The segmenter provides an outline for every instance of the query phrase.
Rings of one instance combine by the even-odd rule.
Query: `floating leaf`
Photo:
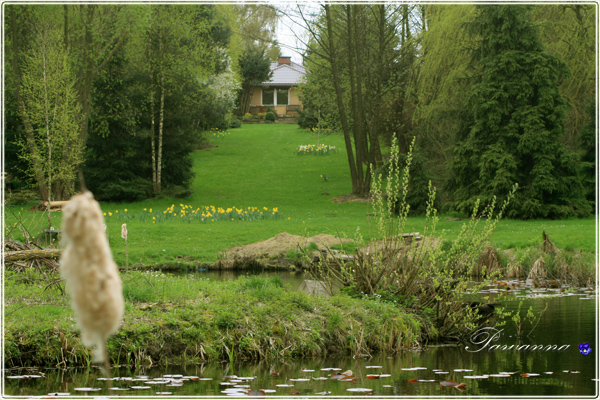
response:
[[[302,369],[301,371],[304,372],[313,372],[316,370],[303,368]]]
[[[519,376],[524,377],[533,377],[538,376],[541,374],[533,373],[524,373]]]
[[[289,394],[296,395],[300,394],[300,392],[296,390],[292,390],[287,392]]]
[[[408,382],[415,383],[418,381],[416,378],[412,378],[414,379],[409,379]]]
[[[172,392],[156,392],[157,395],[172,395]]]
[[[72,390],[77,391],[86,392],[99,391],[102,389],[100,388],[96,388],[82,387],[80,388],[75,388]]]
[[[280,375],[280,371],[274,371],[270,373],[272,376],[278,376]]]
[[[512,375],[504,374],[490,374],[489,377],[498,377],[502,378],[505,377],[509,377]]]
[[[306,378],[296,378],[294,379],[289,379],[289,381],[299,382],[310,381],[310,379]]]
[[[380,375],[366,375],[366,378],[369,379],[376,380],[374,379],[379,379],[380,377]]]
[[[291,384],[278,384],[274,386],[278,387],[292,387],[295,385]]]
[[[70,396],[70,393],[65,393],[58,392],[54,393],[49,393],[48,396]]]
[[[454,372],[471,372],[474,370],[470,369],[454,369]]]
[[[314,393],[317,395],[329,395],[332,393],[329,391],[326,391],[322,392]]]
[[[443,371],[437,371],[433,373],[438,374],[442,375],[445,374],[449,374],[449,372]]]
[[[367,366],[364,368],[371,369],[384,368],[381,366]]]
[[[276,390],[272,389],[258,389],[265,392],[266,393],[276,393]]]
[[[131,389],[142,390],[147,389],[151,389],[151,387],[149,386],[131,386]]]
[[[313,380],[327,380],[330,378],[326,377],[312,377]]]
[[[347,391],[359,393],[368,393],[373,391],[373,389],[365,388],[348,388]]]
[[[421,379],[417,380],[417,382],[426,383],[432,383],[437,381],[433,379],[429,380],[426,380]]]

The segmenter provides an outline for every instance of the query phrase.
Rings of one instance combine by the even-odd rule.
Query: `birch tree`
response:
[[[32,28],[34,39],[30,50],[25,54],[21,82],[21,90],[23,113],[28,121],[29,131],[23,145],[22,157],[27,160],[30,166],[31,175],[34,176],[41,171],[47,192],[48,210],[52,199],[64,199],[75,192],[72,184],[75,180],[77,170],[82,161],[83,145],[79,132],[79,106],[75,89],[75,78],[69,66],[68,57],[61,39],[61,32],[49,19],[41,17]],[[51,226],[50,212],[48,212],[49,226]]]

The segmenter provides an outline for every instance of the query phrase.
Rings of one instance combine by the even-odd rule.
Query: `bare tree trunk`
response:
[[[350,129],[345,107],[343,101],[343,94],[340,81],[340,72],[337,64],[338,60],[334,40],[334,35],[330,7],[326,2],[323,6],[325,10],[327,28],[328,42],[328,49],[329,59],[332,71],[334,87],[336,95],[336,99],[340,116],[349,165],[350,168],[353,191],[358,181],[356,166],[353,151],[352,142],[350,136]]]
[[[164,97],[165,93],[164,82],[164,76],[161,75],[161,83],[160,87],[161,91],[160,108],[160,112],[158,144],[158,151],[157,174],[157,193],[161,193],[161,183],[162,161],[162,151],[163,133],[164,111]]]
[[[47,70],[47,60],[46,58],[47,52],[43,50],[42,56],[44,91],[44,107],[46,130],[46,136],[48,151],[47,161],[48,177],[47,183],[48,189],[48,197],[47,202],[48,230],[52,227],[50,207],[50,204],[52,200],[52,140],[50,128],[49,115],[48,93]]]

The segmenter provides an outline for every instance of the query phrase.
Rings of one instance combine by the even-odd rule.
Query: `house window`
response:
[[[279,105],[288,105],[289,103],[289,90],[287,89],[278,89],[276,95],[276,104]]]
[[[269,88],[263,87],[262,92],[262,104],[265,105],[274,105],[275,103],[274,89],[273,88]]]

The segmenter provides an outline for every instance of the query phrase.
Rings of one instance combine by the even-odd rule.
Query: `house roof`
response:
[[[270,81],[261,82],[263,86],[294,86],[303,82],[305,75],[305,69],[303,65],[292,62],[289,64],[281,64],[275,60],[270,66],[273,73]]]

